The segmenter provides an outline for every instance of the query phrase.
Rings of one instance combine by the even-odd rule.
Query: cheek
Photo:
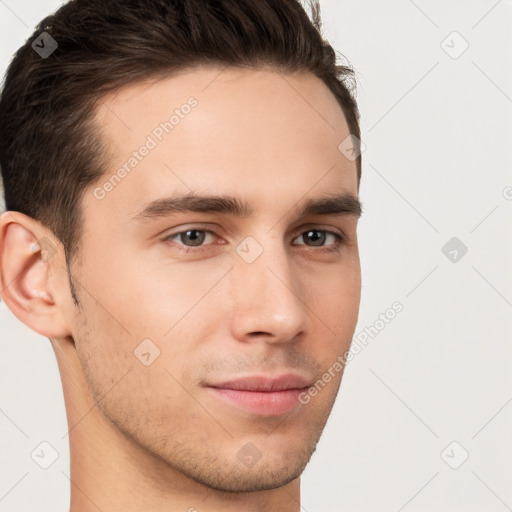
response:
[[[115,311],[118,319],[137,339],[151,338],[168,339],[187,325],[193,329],[197,321],[197,312],[207,308],[212,311],[219,308],[219,302],[215,302],[213,298],[217,292],[222,293],[221,279],[231,267],[230,262],[223,259],[217,259],[209,265],[204,262],[178,262],[171,260],[152,261],[149,257],[147,261],[137,261],[123,268],[114,269],[110,275],[108,289],[103,292],[108,307]]]
[[[183,392],[183,385],[188,386],[185,369],[182,363],[191,363],[179,355],[180,350],[170,336],[166,339],[153,336],[154,342],[148,337],[142,341],[131,332],[124,329],[106,311],[91,300],[83,300],[83,317],[88,320],[81,323],[77,331],[76,344],[77,353],[87,381],[100,408],[119,425],[125,425],[133,434],[141,429],[145,421],[158,425],[167,423],[173,414],[188,415],[197,414],[193,407],[194,403],[190,396]],[[141,407],[146,412],[140,416]]]
[[[86,377],[96,394],[102,394],[115,385],[131,370],[133,356],[132,349],[133,339],[125,328],[115,320],[111,313],[93,299],[82,294],[80,298],[82,309],[75,340],[76,351]]]
[[[359,311],[361,294],[361,277],[359,265],[355,263],[334,268],[322,275],[318,274],[307,281],[304,285],[308,291],[310,298],[309,302],[311,310],[315,313],[312,317],[321,329],[326,329],[338,346],[347,345],[351,339],[357,323]]]

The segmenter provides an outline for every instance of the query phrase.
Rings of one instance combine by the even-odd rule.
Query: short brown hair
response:
[[[68,265],[78,246],[81,222],[80,200],[85,189],[97,182],[106,171],[108,149],[93,124],[95,105],[105,94],[126,85],[154,77],[164,76],[203,64],[250,67],[271,66],[281,72],[306,71],[320,78],[334,94],[345,116],[351,134],[360,139],[359,112],[354,95],[355,73],[346,60],[344,65],[337,63],[335,50],[321,36],[320,7],[317,0],[310,3],[312,20],[298,0],[72,0],[42,21],[27,41],[16,53],[7,72],[0,102],[0,161],[6,208],[26,214],[48,226],[63,244]],[[31,45],[45,31],[59,46],[46,58],[42,58]],[[361,154],[356,160],[358,187],[361,175]]]

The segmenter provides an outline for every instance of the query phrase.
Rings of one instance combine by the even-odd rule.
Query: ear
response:
[[[48,338],[58,338],[70,335],[65,313],[67,305],[63,303],[67,295],[57,288],[68,281],[62,281],[62,274],[67,269],[62,265],[63,255],[62,245],[57,241],[49,229],[37,221],[19,212],[7,211],[0,216],[0,280],[1,298],[18,319],[38,333]]]

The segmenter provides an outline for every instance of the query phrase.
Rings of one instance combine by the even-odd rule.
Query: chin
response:
[[[219,473],[212,478],[196,479],[205,486],[214,490],[229,493],[242,493],[264,491],[270,490],[282,487],[300,477],[304,469],[305,464],[291,472],[289,467],[276,469],[271,467],[267,467],[263,466],[258,469],[254,468],[244,469],[235,469],[226,475]]]
[[[264,453],[261,459],[251,465],[247,465],[240,461],[233,465],[225,461],[223,466],[219,467],[218,463],[207,466],[188,468],[182,468],[183,472],[192,479],[211,489],[222,492],[233,493],[244,493],[270,490],[282,487],[300,477],[316,448],[316,443],[286,454],[276,455],[275,451],[271,458],[265,458]]]

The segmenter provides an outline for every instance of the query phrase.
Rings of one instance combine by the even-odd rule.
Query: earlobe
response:
[[[35,331],[48,338],[61,337],[69,334],[62,310],[62,304],[58,304],[51,291],[50,280],[51,273],[49,268],[56,272],[58,256],[57,246],[50,239],[51,235],[46,228],[33,219],[21,213],[7,211],[0,218],[0,281],[2,292],[2,299],[19,320]]]

